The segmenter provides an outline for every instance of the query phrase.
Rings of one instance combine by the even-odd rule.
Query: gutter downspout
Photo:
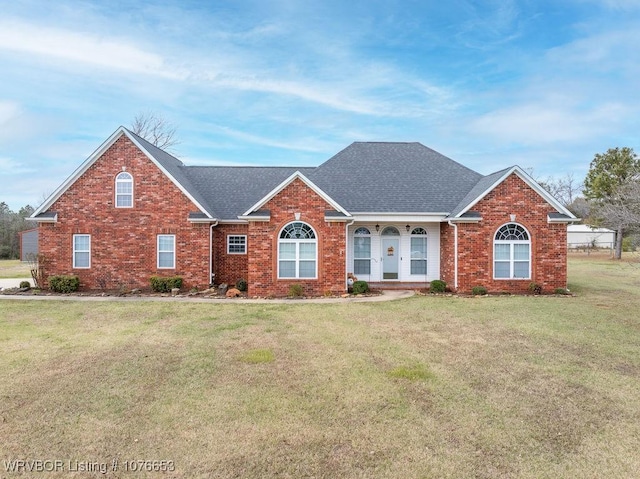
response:
[[[213,228],[219,224],[218,220],[217,220],[212,224],[210,225],[209,244],[209,285],[211,285],[213,281],[213,273],[212,268],[213,264],[212,260],[213,252]]]
[[[348,257],[349,245],[348,238],[349,240],[348,230],[349,226],[353,225],[355,221],[355,218],[350,221],[352,222],[345,223],[345,273],[349,272],[348,271]],[[346,274],[344,280],[345,291],[349,290],[348,289],[347,279]]]
[[[454,228],[454,286],[457,291],[458,288],[458,227],[456,223],[454,223],[450,220],[448,220],[448,224]]]

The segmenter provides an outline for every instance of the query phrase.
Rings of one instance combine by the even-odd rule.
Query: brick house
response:
[[[566,286],[566,229],[576,218],[517,166],[484,176],[420,144],[355,142],[318,167],[255,167],[189,166],[121,126],[35,211],[31,218],[38,223],[40,251],[45,259],[45,275],[76,274],[84,288],[148,287],[151,275],[182,276],[185,287],[205,288],[212,282],[233,284],[240,278],[248,280],[249,296],[285,296],[291,284],[301,284],[308,295],[344,293],[349,272],[377,287],[418,287],[438,278],[446,281],[450,288],[466,293],[479,284],[491,291],[526,291],[531,281],[539,284],[547,291]]]

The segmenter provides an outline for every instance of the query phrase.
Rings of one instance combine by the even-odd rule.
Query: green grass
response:
[[[635,477],[640,469],[640,284],[640,264],[628,261],[616,262],[603,258],[571,257],[569,287],[576,296],[423,296],[388,303],[288,304],[216,304],[177,302],[0,301],[0,457],[91,461],[173,460],[176,470],[165,477],[193,478],[226,477],[534,478]],[[69,477],[69,471],[46,473],[46,477]],[[164,477],[157,473],[136,473],[135,477]]]
[[[6,279],[21,278],[31,278],[29,263],[25,262],[24,263],[18,260],[0,260],[0,278]]]
[[[267,363],[275,360],[275,356],[273,352],[269,349],[255,349],[246,352],[239,357],[239,360],[246,363],[251,364]]]

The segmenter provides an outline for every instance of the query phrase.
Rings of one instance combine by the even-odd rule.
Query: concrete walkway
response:
[[[384,290],[381,295],[371,296],[328,297],[303,299],[256,299],[234,298],[212,297],[208,298],[195,296],[182,295],[174,297],[164,296],[91,296],[57,295],[40,294],[40,295],[0,294],[0,300],[34,300],[38,301],[45,300],[100,302],[110,301],[135,302],[147,301],[156,302],[210,303],[231,304],[281,304],[314,303],[321,304],[338,303],[377,302],[388,301],[412,297],[416,293],[411,290]],[[0,288],[9,288],[18,287],[20,281],[29,280],[27,277],[23,279],[0,279]]]

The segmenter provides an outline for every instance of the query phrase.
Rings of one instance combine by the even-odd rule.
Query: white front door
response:
[[[398,280],[399,278],[398,271],[399,273],[399,251],[400,241],[398,237],[382,237],[382,252],[383,280]]]

